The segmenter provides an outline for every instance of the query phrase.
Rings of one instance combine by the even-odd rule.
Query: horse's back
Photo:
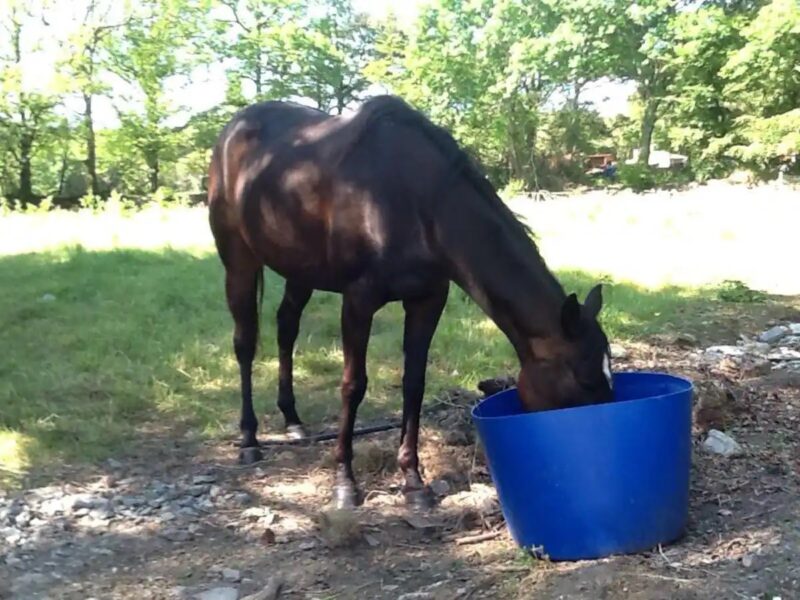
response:
[[[433,259],[420,209],[433,188],[439,153],[412,131],[382,117],[406,107],[400,100],[389,98],[370,101],[352,115],[333,117],[299,105],[272,102],[255,105],[241,111],[224,129],[215,148],[210,181],[217,184],[217,193],[211,192],[212,228],[233,232],[242,237],[258,259],[287,278],[301,279],[311,287],[340,291],[351,282],[373,271],[399,282],[405,278],[397,274],[413,262],[418,271]]]

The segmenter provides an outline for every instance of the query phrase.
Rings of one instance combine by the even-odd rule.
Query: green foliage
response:
[[[749,288],[745,283],[737,280],[726,280],[716,289],[716,296],[720,301],[736,303],[762,303],[766,301],[767,295],[763,292]]]
[[[455,0],[422,2],[417,19],[405,24],[390,16],[378,22],[356,11],[351,0],[149,0],[123,4],[108,0],[70,0],[71,21],[60,19],[69,0],[5,1],[0,9],[0,104],[0,194],[34,205],[47,195],[74,200],[88,191],[105,199],[114,189],[128,196],[145,196],[167,186],[173,199],[202,192],[209,150],[232,113],[255,100],[296,100],[332,113],[344,113],[373,91],[395,92],[447,128],[480,161],[495,184],[554,189],[585,182],[585,156],[599,152],[614,152],[621,162],[639,148],[642,163],[651,147],[688,154],[690,170],[679,173],[626,169],[620,183],[640,189],[681,183],[687,175],[704,180],[745,168],[771,179],[782,160],[800,151],[800,4],[795,0],[679,3],[667,0]],[[628,115],[604,119],[585,99],[598,82],[631,82],[635,90]],[[178,91],[212,66],[224,101],[195,115],[181,105]],[[54,67],[31,70],[28,60]]]
[[[625,164],[618,167],[618,180],[623,186],[628,187],[635,191],[640,192],[654,188],[656,184],[656,179],[654,169],[642,164],[635,164],[631,165]]]

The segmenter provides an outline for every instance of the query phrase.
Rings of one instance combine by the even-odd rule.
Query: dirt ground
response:
[[[284,582],[280,599],[377,598],[381,599],[558,598],[710,599],[725,598],[800,598],[800,442],[797,433],[800,416],[800,374],[777,370],[754,377],[723,362],[711,365],[697,361],[695,350],[657,339],[652,343],[628,347],[628,358],[616,361],[616,370],[659,369],[689,376],[698,384],[696,426],[689,528],[683,540],[642,554],[573,563],[551,563],[530,558],[516,548],[506,531],[467,411],[476,397],[464,392],[427,405],[422,456],[426,476],[441,497],[440,507],[427,516],[412,515],[402,506],[394,456],[399,435],[394,430],[357,441],[357,469],[367,502],[352,518],[325,511],[331,480],[330,443],[268,450],[266,460],[249,468],[236,466],[232,439],[204,444],[173,431],[154,431],[147,444],[133,448],[131,454],[93,469],[50,474],[50,484],[0,496],[0,598],[240,598],[258,591],[276,576]],[[743,446],[743,455],[731,458],[710,454],[700,447],[706,428],[721,427]],[[465,537],[489,532],[491,539],[465,544]],[[716,394],[722,399],[716,404],[706,396]]]

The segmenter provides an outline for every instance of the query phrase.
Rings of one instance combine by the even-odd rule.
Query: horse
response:
[[[293,384],[293,353],[302,313],[315,289],[342,294],[341,331],[344,360],[340,392],[342,402],[335,455],[337,465],[332,499],[337,508],[355,508],[362,500],[352,467],[352,442],[357,410],[367,391],[366,357],[373,315],[388,302],[402,301],[405,315],[403,336],[402,419],[398,464],[404,475],[404,498],[414,509],[433,506],[432,494],[420,475],[417,449],[429,347],[447,301],[451,281],[462,288],[497,325],[513,346],[520,363],[517,387],[523,410],[535,411],[606,402],[613,398],[609,344],[597,318],[602,306],[601,286],[593,287],[581,305],[575,293],[568,295],[542,259],[529,231],[501,199],[477,165],[448,132],[397,96],[378,96],[368,100],[350,115],[334,116],[295,103],[278,101],[258,102],[239,111],[222,130],[213,149],[208,178],[209,223],[225,273],[225,295],[234,322],[233,347],[240,371],[242,436],[239,459],[243,464],[261,460],[252,396],[252,370],[259,330],[259,308],[264,289],[264,266],[282,276],[286,285],[277,313],[277,340],[279,360],[278,403],[289,436],[300,439],[307,434],[297,412]]]

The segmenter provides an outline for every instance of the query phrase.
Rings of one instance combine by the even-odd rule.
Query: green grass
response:
[[[231,324],[222,289],[222,269],[216,256],[207,252],[120,250],[91,253],[75,247],[45,253],[0,257],[0,348],[0,462],[7,471],[17,473],[49,463],[97,460],[121,451],[122,447],[159,429],[177,434],[190,430],[213,436],[236,430],[238,406],[238,370],[231,348]],[[473,387],[479,378],[515,371],[515,359],[505,338],[460,290],[454,289],[432,347],[428,393],[456,385]],[[313,425],[336,416],[339,405],[337,392],[341,366],[338,295],[316,293],[304,315],[296,359],[296,386],[300,413]],[[632,338],[657,330],[683,310],[697,311],[712,300],[686,290],[645,291],[628,284],[607,287],[603,323],[612,338]],[[402,311],[395,303],[378,313],[369,349],[370,390],[360,413],[365,419],[400,409]],[[273,319],[283,282],[268,273],[261,346],[254,374],[258,408],[274,416],[273,423],[279,423],[275,400],[277,365]],[[584,293],[597,279],[577,271],[559,274],[566,287]]]

